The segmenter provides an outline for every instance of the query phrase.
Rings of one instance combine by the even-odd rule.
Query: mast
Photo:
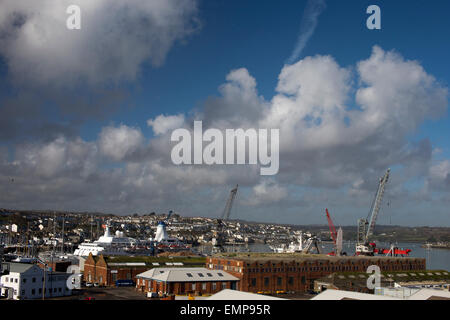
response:
[[[53,226],[53,240],[54,238],[53,242],[55,241],[56,241],[56,213],[54,210]],[[52,258],[53,256],[55,251],[55,247],[56,245],[57,244],[53,243],[52,250]]]
[[[65,214],[63,215],[62,230],[62,254],[63,256],[65,251],[64,248],[64,234],[65,218]]]
[[[336,255],[339,256],[340,256],[343,250],[343,232],[342,228],[339,228],[337,232],[336,249]]]

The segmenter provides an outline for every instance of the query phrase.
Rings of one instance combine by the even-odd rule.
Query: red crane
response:
[[[334,244],[334,249],[335,249],[333,253],[329,253],[333,255],[337,254],[336,253],[337,247],[337,234],[336,230],[329,213],[328,210],[329,209],[326,209],[326,213],[329,227],[331,236]]]

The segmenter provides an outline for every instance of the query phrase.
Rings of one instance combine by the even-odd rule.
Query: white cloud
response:
[[[76,172],[77,175],[84,178],[93,173],[97,167],[97,148],[95,143],[82,141],[80,138],[70,141],[65,138],[61,137],[44,144],[30,144],[19,146],[16,150],[16,159],[15,163],[18,167],[23,169],[26,174],[35,175],[46,178],[53,178],[60,175],[71,175]]]
[[[166,210],[167,206],[178,207],[184,212],[216,216],[223,210],[223,203],[215,203],[210,194],[226,194],[229,187],[239,184],[243,195],[250,191],[249,197],[237,203],[247,205],[246,211],[238,210],[240,218],[247,218],[247,212],[254,210],[259,218],[278,219],[280,212],[301,212],[316,218],[319,207],[333,206],[333,211],[347,212],[346,223],[351,223],[369,206],[379,178],[389,166],[394,168],[387,195],[400,211],[405,206],[417,204],[404,187],[410,180],[425,179],[432,186],[431,191],[447,192],[449,184],[450,162],[446,160],[433,164],[431,141],[425,140],[417,142],[408,140],[424,120],[444,113],[448,106],[447,89],[443,87],[415,61],[408,61],[398,54],[375,47],[370,57],[358,63],[356,68],[343,68],[330,56],[316,56],[306,58],[281,70],[275,96],[268,101],[258,94],[256,79],[244,68],[231,71],[219,90],[220,96],[206,100],[205,108],[194,117],[204,120],[204,128],[280,128],[280,174],[272,179],[261,179],[257,166],[173,166],[170,160],[170,130],[179,126],[190,128],[193,118],[186,118],[182,115],[162,115],[148,121],[156,135],[147,146],[140,129],[123,126],[103,128],[97,141],[67,140],[58,139],[32,147],[17,147],[14,161],[3,158],[0,164],[0,179],[13,176],[25,182],[14,189],[0,184],[0,202],[20,207],[20,203],[40,199],[46,204],[59,203],[77,208],[121,211],[152,210],[156,205]],[[102,166],[104,155],[124,165],[113,168]],[[277,205],[277,213],[267,208],[271,205]],[[298,190],[298,195],[289,195],[288,190]],[[73,199],[84,199],[75,204]],[[47,178],[55,178],[50,184]]]
[[[158,116],[154,119],[149,119],[146,124],[152,128],[155,135],[162,135],[166,133],[171,130],[183,127],[185,120],[183,113],[178,115],[170,116],[160,115]]]
[[[99,148],[102,153],[116,161],[124,160],[125,157],[130,155],[141,147],[144,141],[143,135],[139,129],[132,128],[124,125],[117,127],[107,127],[103,128],[100,134],[99,143]]]
[[[176,41],[184,39],[197,29],[197,0],[153,0],[149,1],[131,0],[42,0],[38,1],[16,0],[2,0],[0,4],[0,53],[4,58],[15,80],[21,83],[63,85],[71,84],[81,81],[93,85],[133,80],[138,76],[143,63],[148,62],[155,66],[161,65],[169,51]],[[79,5],[81,9],[81,30],[67,30],[66,25],[66,8],[71,4]]]
[[[445,160],[439,162],[435,164],[430,168],[430,172],[429,183],[431,186],[441,190],[449,190],[450,188],[450,160]]]
[[[262,180],[259,184],[255,185],[252,190],[250,197],[247,202],[249,205],[256,206],[264,204],[272,204],[280,201],[288,197],[288,193],[286,188],[280,186],[273,180]]]

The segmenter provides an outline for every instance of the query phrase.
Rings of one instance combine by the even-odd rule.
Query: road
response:
[[[90,296],[96,300],[148,300],[145,294],[136,290],[135,287],[107,287],[105,288],[84,288],[79,291],[75,291],[72,296],[47,299],[48,300],[84,300]]]

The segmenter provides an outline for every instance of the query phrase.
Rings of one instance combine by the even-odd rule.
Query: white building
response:
[[[15,263],[7,263],[3,265],[4,269],[9,270],[9,274],[1,276],[0,281],[1,295],[9,297],[16,300],[31,299],[42,299],[43,293],[45,289],[45,298],[67,296],[72,294],[72,290],[67,287],[67,280],[70,274],[66,273],[45,271],[36,265],[35,264]]]

